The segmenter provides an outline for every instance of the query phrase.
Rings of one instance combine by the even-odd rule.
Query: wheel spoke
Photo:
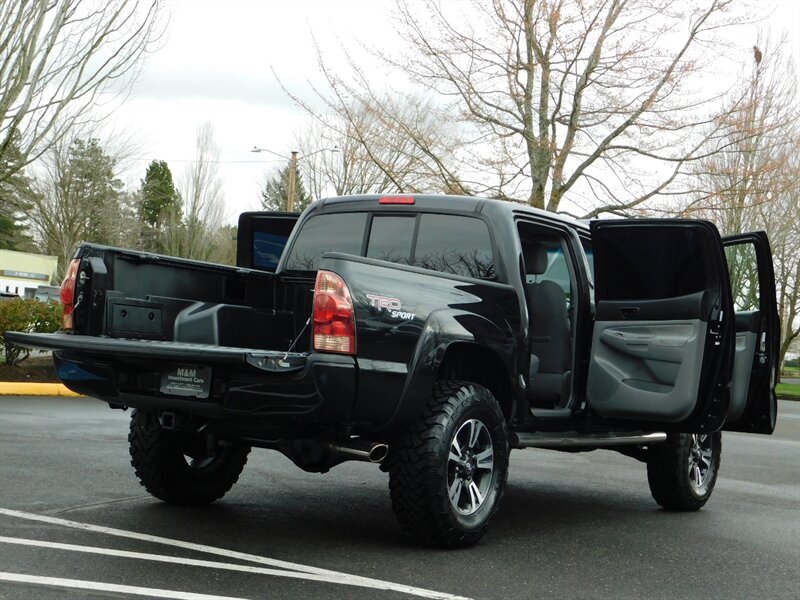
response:
[[[459,501],[462,492],[463,482],[459,477],[455,477],[452,483],[449,488],[448,493],[451,502],[454,506],[458,506]]]
[[[454,454],[460,457],[462,454],[462,450],[460,445],[457,439],[457,434],[453,439],[451,443],[451,454]]]
[[[470,420],[470,428],[468,445],[470,449],[475,449],[478,443],[479,438],[483,425],[480,421],[474,420]]]
[[[463,466],[464,462],[462,457],[461,456],[456,454],[451,450],[449,453],[448,458],[449,461]]]
[[[702,474],[700,469],[698,465],[694,465],[693,470],[693,479],[697,487],[701,486],[702,482]]]
[[[484,470],[492,471],[494,463],[493,456],[493,448],[490,446],[485,450],[476,455],[476,465],[477,469]]]
[[[477,485],[473,480],[469,484],[468,488],[470,499],[471,507],[471,511],[474,512],[482,503],[484,498],[481,493]]]

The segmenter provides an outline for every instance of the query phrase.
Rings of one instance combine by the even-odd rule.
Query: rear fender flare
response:
[[[504,366],[505,373],[510,385],[511,415],[513,415],[519,390],[517,382],[510,376],[508,367],[516,353],[516,341],[512,331],[505,331],[486,318],[472,313],[447,309],[441,309],[431,313],[426,322],[409,364],[409,373],[395,414],[391,421],[393,428],[406,426],[415,419],[428,399],[439,374],[443,362],[449,351],[456,346],[468,345],[494,354]]]

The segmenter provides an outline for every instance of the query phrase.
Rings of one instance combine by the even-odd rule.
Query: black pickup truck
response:
[[[372,461],[388,472],[392,503],[401,525],[425,544],[452,548],[473,543],[484,533],[504,494],[510,450],[532,447],[574,452],[608,448],[645,462],[653,498],[667,510],[698,510],[712,494],[720,462],[722,429],[771,434],[776,423],[776,360],[779,331],[770,248],[762,231],[722,239],[712,223],[695,220],[600,220],[585,224],[512,203],[470,197],[369,195],[320,200],[302,214],[246,213],[240,216],[236,268],[90,244],[79,246],[62,287],[65,331],[55,334],[8,333],[14,343],[53,351],[59,377],[72,390],[104,400],[113,408],[133,408],[129,439],[133,468],[144,486],[157,498],[177,504],[204,504],[222,497],[237,480],[252,446],[278,450],[306,471],[323,472],[346,460]]]

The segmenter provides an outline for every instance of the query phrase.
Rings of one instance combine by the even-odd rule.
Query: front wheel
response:
[[[141,483],[151,495],[171,504],[196,505],[208,504],[224,496],[236,482],[246,463],[251,447],[242,445],[211,443],[206,436],[173,430],[166,430],[161,427],[155,414],[134,410],[131,419],[129,439],[131,463]]]
[[[695,511],[700,509],[709,499],[716,483],[721,457],[721,432],[705,434],[670,434],[666,442],[653,447],[647,464],[648,480],[652,495],[656,502],[665,509],[679,511]]]
[[[426,545],[441,547],[462,547],[475,543],[483,534],[497,509],[504,490],[508,468],[507,428],[501,409],[490,391],[477,384],[452,382],[437,383],[425,410],[412,429],[391,446],[389,463],[390,487],[393,508],[402,527]]]

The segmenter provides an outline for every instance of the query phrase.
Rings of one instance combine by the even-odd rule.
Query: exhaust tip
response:
[[[387,444],[377,443],[372,446],[369,451],[368,457],[370,462],[375,463],[379,463],[383,461],[388,455],[389,448]]]

